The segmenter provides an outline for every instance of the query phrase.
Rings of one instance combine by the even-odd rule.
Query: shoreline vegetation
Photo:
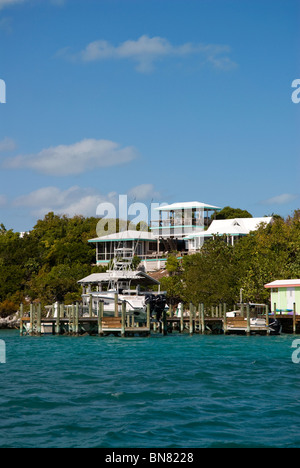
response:
[[[264,285],[274,280],[300,278],[300,210],[296,210],[294,214],[286,219],[275,216],[273,225],[261,228],[247,236],[238,240],[235,246],[228,245],[223,237],[217,237],[206,242],[200,252],[179,260],[175,252],[171,253],[168,259],[165,274],[161,280],[162,289],[167,291],[169,305],[175,308],[179,302],[187,303],[203,303],[207,306],[223,303],[234,304],[240,301],[240,292],[242,288],[244,301],[269,304],[269,291],[264,290]],[[70,218],[49,213],[43,220],[39,220],[32,231],[22,236],[0,225],[0,320],[0,327],[9,327],[13,320],[5,320],[18,312],[20,303],[29,308],[30,302],[41,300],[43,305],[51,304],[57,301],[70,304],[81,299],[81,289],[77,282],[81,278],[95,272],[104,271],[102,267],[95,266],[95,249],[87,240],[94,237],[99,218],[77,216]]]

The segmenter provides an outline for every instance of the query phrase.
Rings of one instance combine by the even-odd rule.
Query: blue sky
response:
[[[223,207],[228,205],[249,210],[256,217],[276,212],[286,217],[300,206],[300,172],[299,143],[300,106],[291,101],[293,79],[300,79],[300,0],[0,0],[0,79],[5,80],[7,91],[6,104],[0,104],[0,222],[17,231],[29,230],[47,211],[94,216],[99,202],[116,200],[119,194],[128,194],[130,203],[134,201],[152,202],[200,201]]]

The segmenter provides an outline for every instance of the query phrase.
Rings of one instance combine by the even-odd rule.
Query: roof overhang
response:
[[[159,211],[163,212],[164,211],[169,212],[167,211],[186,210],[198,209],[207,210],[212,210],[221,211],[221,208],[216,206],[211,205],[199,202],[184,202],[180,203],[176,203],[169,205],[162,206],[155,208],[155,211]]]
[[[269,283],[264,286],[267,289],[274,289],[299,287],[300,289],[300,279],[296,279],[294,280],[280,280]]]
[[[111,281],[130,281],[134,284],[137,283],[159,285],[160,282],[148,275],[142,271],[108,271],[105,273],[95,273],[88,276],[78,281],[78,284],[84,285],[87,284],[93,284],[108,283]]]

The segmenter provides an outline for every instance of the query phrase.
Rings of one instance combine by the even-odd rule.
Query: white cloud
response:
[[[229,57],[230,47],[225,45],[209,44],[200,44],[187,43],[180,45],[174,45],[166,39],[161,37],[151,37],[144,35],[136,40],[127,40],[116,47],[107,41],[103,40],[94,41],[87,45],[85,49],[76,54],[71,54],[69,48],[65,48],[58,52],[58,56],[64,56],[75,61],[88,62],[93,62],[108,59],[128,59],[137,63],[136,68],[139,72],[146,73],[153,70],[155,62],[168,57],[176,57],[199,56],[201,60],[207,62],[220,69],[228,69],[237,66]]]
[[[99,168],[109,167],[128,163],[137,158],[138,154],[137,150],[133,147],[129,147],[121,148],[119,144],[108,140],[85,139],[77,143],[68,146],[62,145],[45,149],[36,154],[22,155],[7,159],[4,163],[4,167],[14,169],[28,168],[47,175],[62,176],[75,175]]]
[[[4,152],[13,151],[16,149],[16,144],[14,140],[10,138],[5,138],[1,141],[0,142],[0,152]]]
[[[281,194],[283,195],[276,196],[272,198],[266,200],[262,202],[262,204],[269,205],[285,205],[294,201],[298,198],[298,195],[290,194]]]
[[[0,10],[5,8],[8,7],[13,6],[18,4],[29,3],[29,0],[0,0]],[[65,4],[66,0],[50,0],[50,3],[57,6],[61,6]]]
[[[13,6],[13,5],[22,3],[26,0],[0,0],[0,10],[6,7]]]
[[[65,214],[71,217],[77,215],[92,216],[96,216],[96,209],[99,204],[107,201],[114,202],[115,200],[116,194],[112,193],[105,196],[98,193],[94,190],[81,188],[77,186],[74,186],[66,190],[62,190],[56,187],[47,187],[39,189],[28,194],[18,197],[14,202],[14,206],[17,207],[29,208],[33,216],[42,216],[52,211],[59,214]]]
[[[65,214],[71,217],[76,215],[91,216],[96,216],[98,206],[103,203],[111,203],[115,208],[118,214],[119,200],[119,196],[115,191],[107,194],[100,194],[96,189],[83,188],[76,185],[64,190],[54,186],[49,186],[34,191],[30,193],[18,197],[12,202],[12,206],[16,208],[21,208],[26,211],[28,210],[33,217],[42,217],[49,212],[54,212],[58,214]],[[145,184],[132,188],[128,193],[128,207],[135,201],[147,201],[153,198],[159,199],[160,195],[151,184]],[[133,196],[134,200],[129,199]],[[0,205],[1,203],[1,195],[0,197]]]
[[[161,194],[157,191],[155,191],[155,187],[151,184],[143,184],[138,186],[131,189],[128,193],[128,195],[129,199],[133,199],[135,201],[157,200],[161,198]]]

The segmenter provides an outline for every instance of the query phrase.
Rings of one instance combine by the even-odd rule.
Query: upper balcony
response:
[[[151,222],[151,231],[156,237],[167,238],[172,238],[183,239],[189,235],[201,232],[208,228],[212,221],[214,213],[222,209],[215,206],[197,202],[189,202],[187,203],[178,203],[171,205],[163,206],[156,209],[159,219]]]

